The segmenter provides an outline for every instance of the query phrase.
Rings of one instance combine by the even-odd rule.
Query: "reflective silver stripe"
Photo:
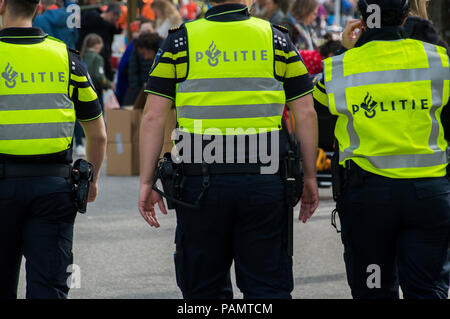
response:
[[[440,56],[436,56],[437,52],[435,46],[433,54],[428,50],[426,50],[430,68],[405,69],[382,71],[360,73],[348,75],[344,77],[343,72],[343,61],[344,55],[337,56],[332,58],[332,80],[325,84],[327,93],[338,93],[346,88],[379,84],[383,84],[404,82],[427,81],[434,79],[448,79],[450,76],[450,69],[442,67]]]
[[[337,112],[343,114],[347,117],[348,121],[347,126],[347,131],[349,135],[350,147],[346,150],[353,151],[360,146],[360,140],[355,130],[353,122],[353,116],[350,110],[348,110],[347,105],[346,90],[344,88],[334,92],[335,98],[335,104]],[[336,60],[333,56],[332,80],[338,79],[342,79],[344,76],[343,63],[343,59],[344,55],[336,56]],[[328,88],[326,86],[327,94],[329,93]],[[341,101],[345,101],[343,104]]]
[[[75,123],[73,122],[62,122],[58,123],[44,123],[22,124],[14,124],[0,125],[0,140],[14,140],[37,139],[57,138],[72,137]]]
[[[284,104],[277,104],[242,105],[222,106],[177,106],[176,110],[179,118],[202,119],[219,119],[242,118],[253,118],[264,117],[281,116],[284,108]]]
[[[73,104],[68,95],[64,94],[57,93],[55,94],[33,94],[11,95],[0,95],[0,111],[30,110],[57,109],[69,109],[73,108]]]
[[[383,71],[361,73],[350,75],[344,77],[343,64],[344,54],[332,58],[332,77],[331,81],[325,83],[327,94],[334,93],[336,111],[344,115],[348,118],[347,131],[349,135],[350,142],[350,146],[343,151],[347,154],[353,154],[353,151],[359,147],[360,141],[353,124],[353,116],[347,105],[346,88],[378,84],[383,84],[404,82],[431,81],[432,99],[432,105],[430,108],[430,116],[432,124],[429,140],[429,148],[439,155],[442,150],[438,147],[439,131],[439,123],[436,117],[436,112],[442,105],[444,81],[450,79],[450,68],[443,67],[441,57],[438,52],[436,46],[427,43],[423,43],[424,49],[427,55],[429,68],[408,69]],[[429,155],[417,158],[424,158],[424,164],[432,154],[427,154]],[[446,158],[444,162],[437,161],[437,165],[446,163]],[[413,159],[415,155],[409,155],[405,155],[405,159],[409,156]],[[414,161],[408,163],[414,164]],[[382,166],[383,163],[378,163]],[[405,161],[403,159],[398,161]]]
[[[419,167],[428,167],[446,164],[447,162],[447,152],[441,150],[437,152],[429,154],[419,154],[397,155],[375,156],[363,156],[355,155],[351,152],[345,150],[344,152],[340,152],[340,162],[351,157],[357,157],[366,158],[375,168],[382,169],[410,168]]]
[[[443,93],[444,87],[444,81],[439,79],[435,77],[432,77],[431,89],[432,91],[432,105],[430,109],[430,117],[432,122],[432,126],[429,139],[429,148],[435,151],[441,151],[438,145],[439,133],[439,123],[436,117],[436,112],[438,108],[442,106]],[[430,69],[437,70],[443,70],[442,62],[436,46],[432,45],[428,43],[423,43],[425,49],[427,53],[428,60]],[[447,79],[450,79],[450,68],[445,68],[448,70]]]
[[[212,92],[241,91],[283,91],[282,83],[274,78],[212,78],[210,79],[191,79],[180,83],[177,90],[177,93],[189,93]]]

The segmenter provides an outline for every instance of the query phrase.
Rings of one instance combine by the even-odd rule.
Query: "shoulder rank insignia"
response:
[[[76,50],[77,49],[73,49],[69,47],[68,46],[69,51],[78,55],[80,55],[80,51]]]
[[[287,28],[281,25],[273,25],[275,28],[283,32],[283,33],[287,33],[289,32]]]
[[[181,26],[179,26],[177,27],[172,28],[167,32],[172,33],[173,33],[181,29]]]

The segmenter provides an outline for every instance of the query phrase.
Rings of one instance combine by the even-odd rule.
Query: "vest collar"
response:
[[[38,42],[42,42],[48,35],[43,32],[40,28],[6,28],[1,30],[0,31],[0,41],[11,43],[22,44],[29,44]]]
[[[250,14],[247,6],[242,4],[230,3],[218,5],[208,10],[205,15],[205,19],[212,21],[226,22],[246,20],[250,18]]]
[[[408,37],[403,27],[399,26],[393,27],[384,27],[376,29],[375,28],[371,29],[367,29],[361,36],[356,43],[355,47],[359,47],[369,42],[374,41],[388,41],[405,39]]]

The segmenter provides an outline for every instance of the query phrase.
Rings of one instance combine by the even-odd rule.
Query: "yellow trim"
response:
[[[0,121],[0,125],[17,124],[26,124],[47,123],[70,122],[75,121],[75,113],[73,109],[45,109],[43,110],[27,110],[5,111],[1,111]]]
[[[77,82],[88,82],[88,80],[86,76],[78,76],[74,74],[71,73],[70,75],[70,79]]]
[[[337,115],[338,114],[335,103],[335,98],[334,93],[329,93],[331,94],[327,94],[328,98],[328,106],[331,114]]]
[[[326,94],[322,92],[318,89],[315,89],[313,93],[313,95],[314,99],[318,101],[321,105],[328,107],[328,99]]]
[[[291,78],[301,76],[309,73],[305,65],[300,61],[297,61],[299,62],[286,64],[286,71],[285,78]]]
[[[318,81],[317,84],[319,87],[324,89],[325,90],[326,90],[325,86],[323,86],[325,85],[320,82],[322,81]]]
[[[78,88],[78,100],[81,102],[90,102],[95,100],[98,98],[96,92],[91,88],[93,87],[89,87],[85,88]]]
[[[173,54],[170,52],[163,52],[165,53],[161,56],[164,58],[169,58],[173,60],[175,60],[179,58],[187,56],[187,51],[181,51],[181,52],[174,54]]]
[[[330,82],[332,79],[332,58],[328,58],[323,61],[324,65],[324,70],[325,82]]]
[[[439,54],[441,58],[442,64],[442,66],[448,68],[449,66],[449,59],[445,48],[443,47],[437,46],[437,51]]]
[[[157,95],[162,97],[170,99],[170,100],[175,101],[175,99],[167,95],[166,95],[156,92],[148,90],[144,90],[144,93]]]
[[[95,120],[99,118],[104,114],[102,113],[99,114],[99,115],[93,118],[89,119],[77,119],[78,121],[83,122],[87,122]]]
[[[74,86],[73,85],[69,85],[69,97],[72,99],[74,88]]]
[[[172,64],[167,63],[159,62],[155,67],[149,76],[173,79],[176,77],[175,70],[175,66]]]
[[[294,50],[294,51],[289,52],[286,57],[288,59],[292,57],[298,56],[298,55],[297,51]]]
[[[188,64],[186,63],[175,64],[176,77],[179,79],[186,77],[187,73]]]
[[[314,90],[315,89],[311,89],[311,90],[304,93],[295,97],[291,98],[287,100],[286,101],[286,102],[290,102],[297,99],[302,97],[308,94],[313,92]]]

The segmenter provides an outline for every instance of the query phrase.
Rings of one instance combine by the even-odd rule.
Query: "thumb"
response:
[[[161,197],[158,201],[158,206],[161,211],[163,214],[167,214],[167,212],[164,202],[162,198]]]

